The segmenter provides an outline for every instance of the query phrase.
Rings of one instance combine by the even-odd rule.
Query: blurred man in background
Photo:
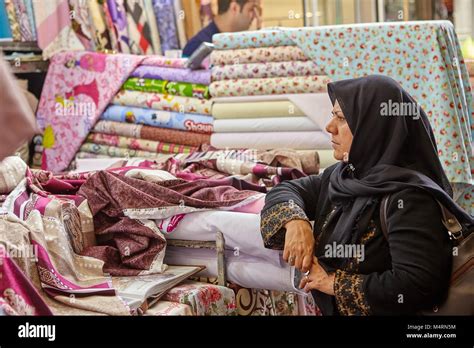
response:
[[[236,32],[248,30],[255,19],[257,22],[257,29],[260,29],[261,23],[261,11],[260,0],[218,0],[218,13],[207,27],[204,28],[192,38],[188,42],[183,51],[183,57],[190,57],[198,47],[204,42],[212,43],[212,38],[214,34],[228,32]]]

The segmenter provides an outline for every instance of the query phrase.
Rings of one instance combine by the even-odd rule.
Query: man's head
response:
[[[253,21],[257,16],[258,11],[260,11],[259,6],[258,0],[218,0],[218,16],[224,16],[228,19],[228,23],[232,30],[236,32],[239,31],[244,31],[249,29]]]

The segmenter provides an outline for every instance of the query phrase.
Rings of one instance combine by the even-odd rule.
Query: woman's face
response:
[[[338,160],[343,160],[347,161],[349,159],[348,156],[352,144],[353,136],[348,124],[337,100],[336,101],[332,113],[331,121],[327,124],[326,129],[332,136],[332,146],[334,150],[334,157]]]

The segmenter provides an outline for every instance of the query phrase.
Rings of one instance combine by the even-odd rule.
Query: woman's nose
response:
[[[336,133],[336,129],[337,129],[334,124],[334,120],[333,117],[326,126],[326,131],[332,134],[335,134]]]

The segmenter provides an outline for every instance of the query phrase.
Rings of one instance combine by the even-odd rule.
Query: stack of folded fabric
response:
[[[304,55],[302,50],[277,32],[263,30],[259,32],[237,34],[228,33],[215,35],[212,40],[217,49],[211,54],[212,80],[210,90],[214,103],[213,110],[215,134],[211,137],[211,144],[218,148],[245,148],[268,149],[284,147],[298,149],[330,149],[329,136],[323,132],[325,122],[330,114],[330,102],[326,92],[326,86],[330,80],[316,64]],[[318,109],[316,120],[309,116],[304,104],[309,105],[310,109]],[[314,99],[319,97],[321,101],[319,106]],[[301,95],[305,100],[301,105]]]
[[[155,56],[145,58],[142,63],[131,75],[111,102],[78,153],[78,158],[87,158],[100,156],[113,157],[132,157],[155,158],[160,154],[175,154],[196,152],[202,144],[210,144],[210,135],[213,130],[213,119],[211,115],[211,102],[209,98],[210,70],[198,70],[192,71],[185,68],[186,59],[170,59]]]

